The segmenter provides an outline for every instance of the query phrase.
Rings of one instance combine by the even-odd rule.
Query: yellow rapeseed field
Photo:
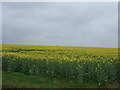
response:
[[[6,44],[2,45],[2,66],[4,71],[21,72],[21,73],[37,75],[51,78],[55,78],[67,80],[72,81],[79,83],[88,82],[95,82],[99,84],[97,85],[104,85],[111,82],[116,81],[118,81],[119,73],[119,64],[120,62],[118,56],[118,49],[116,48],[108,48],[88,47],[75,47],[55,46],[49,46],[29,45],[4,45]]]

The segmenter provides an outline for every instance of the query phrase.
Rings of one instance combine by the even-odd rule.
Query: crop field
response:
[[[17,72],[22,73],[28,75],[34,75],[49,78],[55,78],[72,82],[81,83],[81,84],[85,82],[94,82],[98,84],[96,85],[105,85],[109,83],[115,82],[119,82],[118,79],[120,74],[119,73],[119,66],[120,62],[118,56],[118,48],[108,48],[88,47],[77,47],[53,46],[49,46],[29,45],[9,45],[6,44],[2,45],[2,69],[3,71],[12,72]]]

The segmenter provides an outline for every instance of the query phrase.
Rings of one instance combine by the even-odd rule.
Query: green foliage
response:
[[[2,73],[3,75],[2,87],[5,88],[92,88],[101,87],[99,86],[95,83],[91,82],[92,83],[88,83],[86,82],[81,84],[72,82],[70,81],[60,80],[55,78],[51,78],[53,79],[38,76],[34,75],[26,75],[21,73],[11,72],[4,72]],[[108,87],[109,88],[108,86],[117,88],[117,86],[115,85],[113,86],[107,85],[106,88]]]
[[[4,71],[13,72],[19,72],[24,73],[30,75],[34,75],[43,76],[49,78],[58,78],[58,79],[71,81],[82,84],[82,83],[87,82],[94,82],[98,84],[99,85],[105,85],[111,82],[116,81],[118,82],[119,72],[117,67],[120,62],[118,58],[118,52],[116,48],[101,48],[73,47],[64,47],[56,46],[58,47],[52,46],[45,46],[19,45],[3,45],[2,59],[2,66]]]

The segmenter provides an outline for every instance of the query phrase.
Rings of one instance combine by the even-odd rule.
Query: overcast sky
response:
[[[118,11],[117,13],[118,7],[118,3],[116,2],[108,3],[110,2],[104,3],[93,3],[95,2],[87,3],[80,3],[82,2],[76,3],[69,3],[71,2],[64,3],[66,2],[60,3],[52,3],[54,2],[49,3],[45,3],[41,2],[37,3],[30,2],[32,3],[28,3],[23,2],[25,3],[3,3],[3,14],[2,12],[3,20],[3,43],[8,44],[23,44],[44,45],[57,45],[62,46],[60,45],[70,46],[68,45],[75,46],[82,46],[103,47],[117,47],[118,45]]]

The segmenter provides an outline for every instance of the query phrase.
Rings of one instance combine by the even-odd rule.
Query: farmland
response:
[[[90,47],[77,47],[53,46],[49,46],[29,45],[4,45],[6,44],[2,45],[2,70],[6,72],[15,72],[24,74],[29,75],[33,75],[41,77],[43,77],[51,79],[56,78],[60,80],[63,80],[77,83],[81,84],[87,82],[93,82],[97,84],[99,86],[103,86],[113,82],[117,82],[118,84],[119,71],[118,73],[119,68],[119,64],[120,62],[118,56],[118,49],[116,48],[110,48]]]

